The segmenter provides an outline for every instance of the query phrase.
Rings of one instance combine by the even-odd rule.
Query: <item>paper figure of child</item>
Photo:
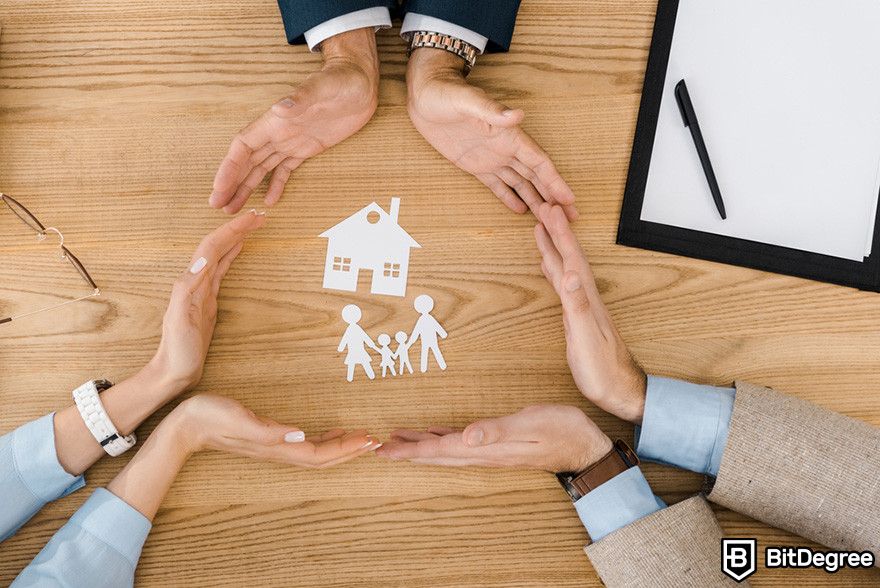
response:
[[[398,344],[397,350],[395,352],[395,357],[399,359],[399,374],[404,375],[404,368],[408,369],[409,373],[413,374],[413,369],[410,362],[409,353],[408,335],[402,331],[398,331],[395,336],[395,340]]]
[[[376,377],[371,364],[372,359],[365,347],[368,346],[377,352],[382,353],[367,333],[362,329],[358,323],[362,316],[361,310],[357,305],[349,304],[342,309],[342,318],[348,325],[338,347],[338,352],[343,352],[347,347],[348,351],[344,363],[348,366],[347,377],[348,382],[353,381],[355,367],[360,365],[371,380]]]
[[[390,369],[392,376],[396,376],[397,372],[395,371],[394,362],[395,355],[388,346],[391,341],[390,335],[382,332],[377,339],[380,346],[378,350],[381,356],[381,364],[380,364],[382,376],[384,378],[388,369]]]
[[[417,321],[408,343],[409,347],[421,337],[421,352],[420,371],[424,373],[428,367],[428,352],[431,351],[441,370],[446,370],[446,363],[439,348],[438,336],[443,339],[447,338],[447,333],[439,323],[430,313],[434,306],[434,301],[429,295],[419,295],[414,302],[414,309],[422,314]]]

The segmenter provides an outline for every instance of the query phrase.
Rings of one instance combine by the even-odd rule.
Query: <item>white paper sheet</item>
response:
[[[869,254],[880,185],[880,0],[681,0],[678,15],[642,212],[642,220],[767,243],[859,261]],[[688,129],[683,124],[674,95],[674,87],[681,78],[686,80],[725,202],[728,220],[720,220]]]

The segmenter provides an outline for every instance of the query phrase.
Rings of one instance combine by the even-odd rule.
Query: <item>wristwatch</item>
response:
[[[122,436],[111,421],[100,399],[99,394],[113,386],[108,380],[96,380],[88,381],[73,391],[73,398],[85,424],[95,439],[109,455],[115,457],[120,455],[135,445],[137,440],[135,435]]]
[[[628,469],[639,465],[640,460],[633,450],[621,439],[614,442],[612,450],[599,460],[584,470],[576,473],[568,472],[556,473],[557,478],[574,503],[585,495]]]
[[[475,65],[478,52],[477,48],[470,44],[462,40],[452,36],[430,31],[414,31],[409,34],[409,44],[407,54],[408,58],[415,49],[422,47],[436,48],[445,50],[461,57],[464,61],[464,68],[463,72],[466,77]]]

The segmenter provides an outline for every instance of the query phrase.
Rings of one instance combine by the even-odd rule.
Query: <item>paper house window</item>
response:
[[[389,277],[396,278],[400,277],[400,264],[394,263],[384,263],[384,271],[383,273],[384,277]]]
[[[334,257],[333,264],[333,270],[336,271],[349,272],[351,268],[351,258]]]

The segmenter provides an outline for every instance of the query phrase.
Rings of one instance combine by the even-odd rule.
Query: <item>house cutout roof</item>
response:
[[[397,222],[397,213],[399,209],[399,198],[392,198],[392,213],[388,213],[374,201],[368,205],[319,235],[325,238],[342,237],[348,239],[357,239],[362,236],[369,235],[373,236],[377,233],[381,233],[381,238],[398,240],[411,248],[421,248],[420,244],[413,239]],[[376,223],[371,223],[368,219],[369,213],[376,212],[380,216]]]

